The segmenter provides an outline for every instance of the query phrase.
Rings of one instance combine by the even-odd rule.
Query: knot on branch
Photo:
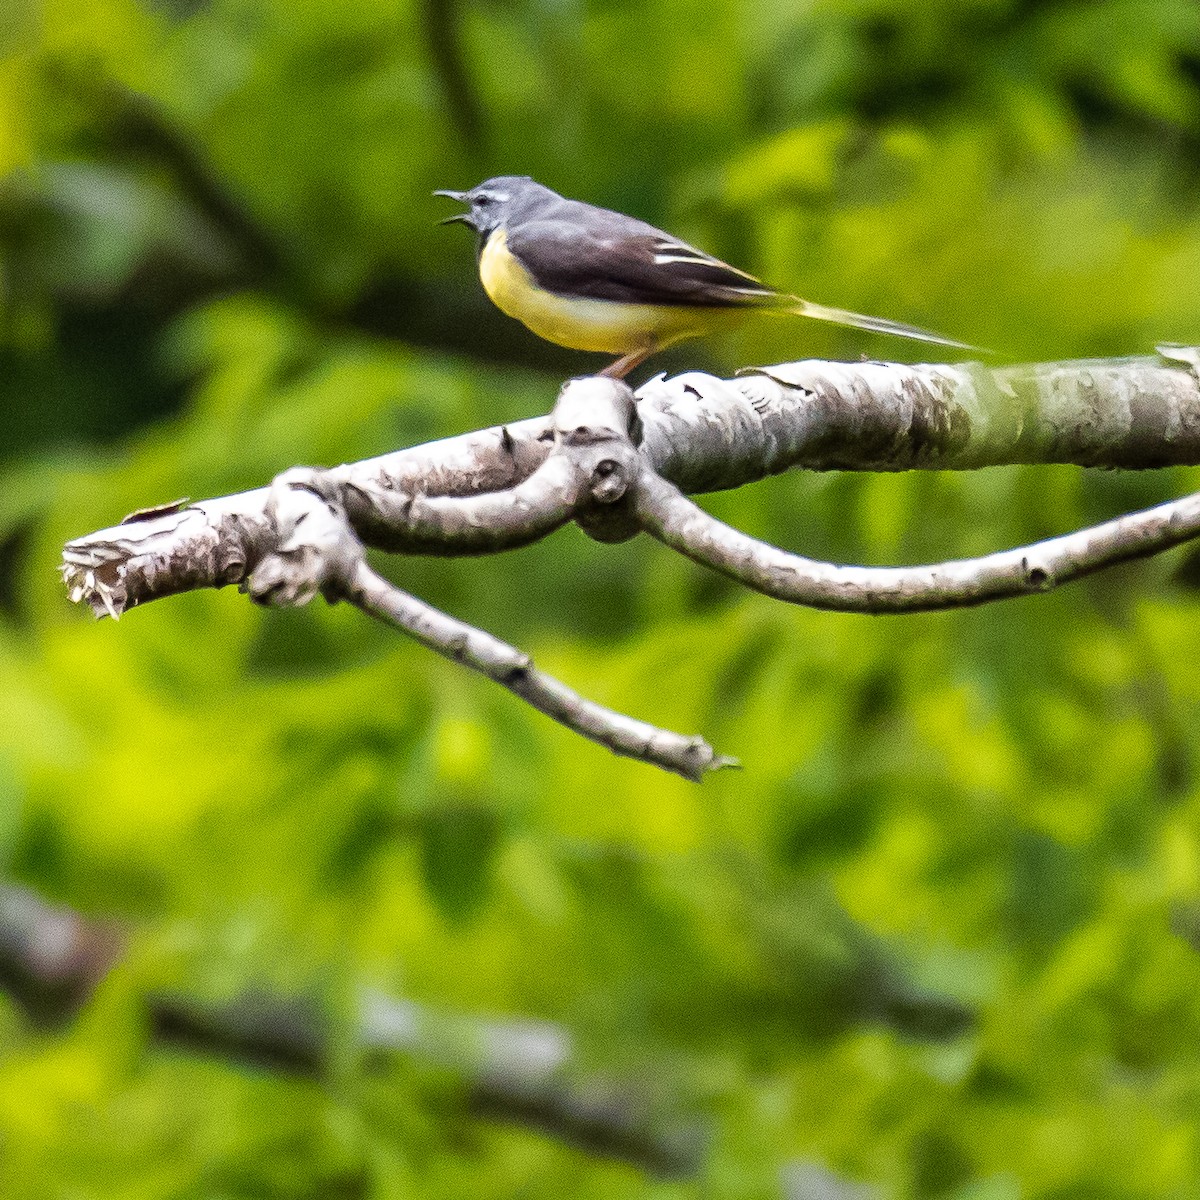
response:
[[[608,505],[614,503],[623,497],[628,487],[628,479],[622,464],[613,459],[605,458],[595,465],[589,484],[589,494],[597,503]]]
[[[341,498],[341,488],[331,472],[308,468],[293,468],[276,477],[270,489],[265,511],[276,533],[275,546],[264,555],[242,586],[255,602],[282,607],[306,605],[320,591],[331,601],[346,589],[362,559],[363,547],[347,520]]]
[[[595,540],[611,543],[630,539],[641,529],[629,504],[624,502],[644,466],[638,447],[643,435],[633,392],[623,381],[598,376],[570,380],[563,388],[552,415],[556,452],[567,457],[576,471],[580,486],[574,513],[577,524]]]

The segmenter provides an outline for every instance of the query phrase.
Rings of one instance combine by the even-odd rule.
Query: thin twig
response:
[[[635,494],[636,517],[649,534],[703,566],[707,566],[775,599],[822,609],[873,614],[908,612],[965,607],[1009,597],[1045,591],[1114,564],[1154,554],[1200,536],[1200,493],[1042,542],[971,559],[908,567],[868,567],[830,564],[790,553],[748,536],[710,516],[660,477],[645,471]]]
[[[701,736],[690,737],[664,730],[606,708],[579,695],[559,681],[535,668],[529,656],[487,633],[439,611],[396,587],[361,562],[344,596],[363,611],[403,631],[427,647],[492,679],[559,723],[619,755],[650,763],[698,782],[710,770],[736,765],[736,760],[719,756]]]

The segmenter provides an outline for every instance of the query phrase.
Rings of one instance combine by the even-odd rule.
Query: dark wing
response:
[[[576,202],[565,201],[543,216],[518,222],[507,233],[507,247],[542,287],[557,294],[637,304],[708,307],[744,307],[778,303],[779,295],[753,277],[632,217]]]

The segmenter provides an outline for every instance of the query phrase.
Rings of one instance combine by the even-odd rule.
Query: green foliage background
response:
[[[707,0],[8,0],[0,11],[0,856],[5,874],[85,913],[116,915],[137,931],[131,951],[67,1030],[40,1031],[0,993],[0,1195],[51,1198],[764,1197],[814,1163],[896,1200],[1061,1200],[1192,1197],[1200,1192],[1200,941],[1198,574],[1184,556],[1133,565],[1055,594],[956,614],[870,619],[792,610],[712,577],[654,545],[596,546],[574,531],[494,560],[389,564],[414,592],[521,645],[582,692],[659,724],[703,734],[746,766],[695,786],[608,756],[494,689],[342,608],[262,613],[234,593],[189,594],[99,625],[67,604],[54,572],[62,542],[146,505],[257,486],[290,464],[340,462],[549,408],[559,380],[592,360],[544,345],[488,307],[473,277],[468,243],[429,192],[513,171],[646,218],[812,299],[931,326],[1015,360],[1136,353],[1200,330],[1200,10],[1189,0]],[[726,520],[806,554],[862,563],[925,561],[1016,545],[1200,486],[1196,470],[1127,475],[1017,468],[961,475],[785,477],[705,501]],[[584,1070],[642,1081],[655,1111],[708,1130],[698,1171],[673,1179],[466,1112],[460,1082],[402,1061],[369,1065],[353,1037],[352,994],[367,985],[454,1013],[553,1020],[576,1037]],[[258,990],[318,998],[337,1050],[325,1078],[307,1081],[152,1042],[142,1000],[162,988],[214,1001]],[[809,356],[905,355],[909,345],[776,320],[710,346],[682,346],[662,365],[720,368]],[[935,1019],[961,1006],[974,1022]]]

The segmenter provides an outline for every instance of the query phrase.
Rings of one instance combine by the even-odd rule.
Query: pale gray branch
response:
[[[728,382],[698,372],[649,382],[638,393],[642,462],[686,493],[732,488],[791,468],[868,470],[945,469],[1032,462],[1131,467],[1200,463],[1200,391],[1193,350],[1169,350],[1170,356],[1006,367],[803,362],[770,367]],[[554,421],[544,417],[439,441],[328,470],[324,477],[342,489],[341,504],[361,540],[369,546],[410,553],[477,554],[504,549],[539,536],[560,522],[562,500],[535,488],[532,496],[550,510],[525,507],[515,523],[501,519],[509,497],[544,464],[554,448]],[[242,582],[270,548],[274,530],[266,511],[268,488],[156,513],[73,540],[64,550],[64,574],[73,599],[89,601],[97,612],[117,615],[132,605],[179,591]],[[488,495],[495,499],[459,508],[454,500]]]
[[[367,613],[410,634],[423,645],[492,679],[559,723],[620,755],[651,763],[697,782],[707,771],[735,764],[733,760],[719,756],[703,738],[678,735],[616,712],[584,698],[559,681],[535,668],[530,657],[495,637],[444,614],[387,582],[362,562],[346,591],[346,598]]]
[[[1050,589],[1119,562],[1155,554],[1200,535],[1200,493],[1046,541],[977,558],[910,567],[867,567],[833,564],[805,558],[757,540],[707,514],[668,483],[647,471],[639,482],[635,504],[638,522],[654,537],[698,563],[710,567],[778,600],[824,609],[871,614],[920,611],[962,607]]]
[[[507,490],[462,497],[431,497],[419,492],[409,494],[352,482],[346,485],[346,514],[370,546],[410,554],[453,555],[486,554],[516,548],[540,539],[570,521],[579,499],[575,465],[562,456],[550,456],[529,477]]]
[[[279,476],[270,487],[265,511],[275,533],[273,547],[259,559],[243,587],[258,602],[282,606],[304,605],[320,591],[332,600],[344,599],[448,658],[484,674],[559,723],[615,752],[698,781],[707,771],[735,764],[717,754],[705,740],[662,730],[589,701],[559,681],[536,669],[530,657],[495,637],[435,609],[382,578],[366,564],[361,543],[342,509],[343,490],[331,473],[297,467]],[[639,465],[627,432],[633,415],[632,395],[625,385],[607,380],[583,380],[566,390],[555,411],[555,450],[530,477],[507,493],[466,498],[444,513],[467,531],[500,527],[509,537],[529,539],[532,530],[556,527],[571,515],[610,508],[622,498]]]
[[[649,382],[635,399],[625,384],[600,377],[568,381],[550,417],[482,431],[331,469],[294,468],[265,490],[140,513],[121,525],[74,540],[64,550],[63,574],[72,599],[115,617],[135,604],[191,588],[239,583],[258,601],[301,604],[319,591],[343,595],[439,651],[488,675],[568,727],[616,751],[695,778],[725,763],[704,741],[662,731],[599,707],[533,669],[519,651],[426,606],[366,570],[363,545],[410,553],[457,555],[490,553],[526,544],[572,520],[598,541],[620,541],[644,528],[669,546],[766,594],[788,601],[847,611],[894,612],[968,605],[1049,588],[1119,561],[1158,552],[1200,534],[1200,500],[1190,498],[1033,546],[970,560],[918,567],[868,568],[815,562],[765,545],[708,517],[681,493],[733,487],[792,467],[896,470],[1052,462],[1120,468],[1200,463],[1200,351],[1165,347],[1158,357],[1006,367],[805,362],[769,367],[727,382],[696,373]]]
[[[638,391],[647,459],[655,471],[687,494],[732,488],[787,469],[896,471],[912,469],[967,469],[998,465],[1045,464],[1138,468],[1200,463],[1200,392],[1194,348],[1163,348],[1159,357],[1072,361],[993,368],[977,363],[947,365],[808,361],[758,368],[728,382],[696,373],[651,382]]]

